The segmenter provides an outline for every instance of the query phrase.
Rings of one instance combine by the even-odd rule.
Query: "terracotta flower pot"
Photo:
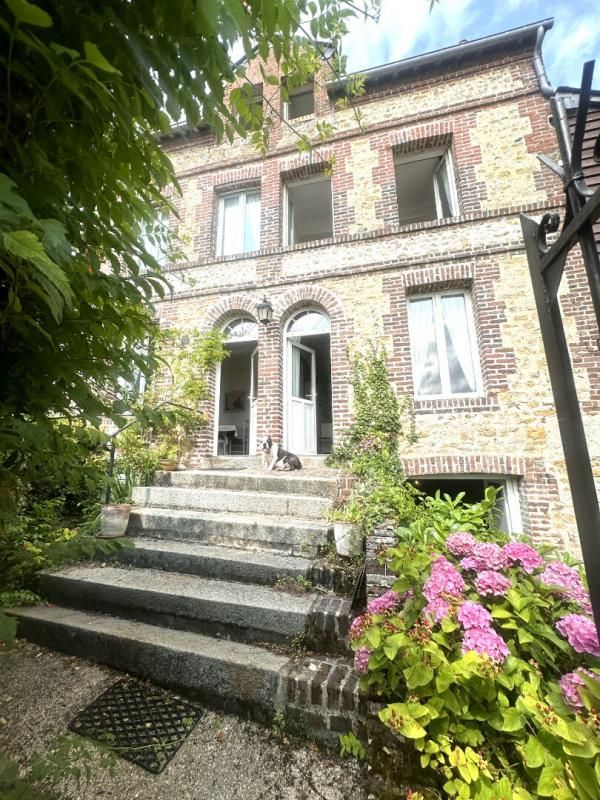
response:
[[[131,504],[106,504],[101,507],[101,531],[97,534],[97,538],[107,539],[120,537],[125,534],[128,524],[131,507]]]
[[[178,466],[178,461],[171,459],[164,459],[159,462],[159,466],[162,471],[173,471],[177,470]]]

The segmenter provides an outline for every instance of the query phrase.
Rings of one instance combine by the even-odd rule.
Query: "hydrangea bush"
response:
[[[578,570],[558,560],[549,560],[524,542],[497,543],[477,541],[469,532],[451,533],[442,548],[403,543],[381,555],[399,577],[390,592],[369,602],[366,612],[353,621],[350,634],[355,653],[355,667],[362,675],[363,687],[385,701],[379,717],[393,732],[413,742],[433,795],[473,799],[554,797],[558,800],[599,800],[600,791],[600,647],[585,586]]]

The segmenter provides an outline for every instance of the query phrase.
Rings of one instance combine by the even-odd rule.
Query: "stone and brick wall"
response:
[[[490,55],[487,60],[448,64],[373,87],[359,101],[369,127],[359,132],[351,110],[337,110],[320,77],[315,92],[315,116],[293,121],[298,130],[310,137],[315,134],[315,119],[327,119],[336,126],[330,141],[298,156],[292,133],[275,119],[269,153],[263,158],[246,141],[216,143],[211,133],[201,132],[164,143],[176,167],[184,195],[176,201],[181,219],[171,221],[185,240],[186,261],[170,266],[173,295],[159,305],[162,325],[218,327],[241,313],[253,316],[256,303],[266,294],[274,308],[273,323],[259,328],[259,366],[258,435],[283,436],[283,350],[285,325],[295,311],[308,306],[320,309],[331,319],[332,392],[334,441],[351,419],[347,347],[378,339],[387,348],[391,378],[399,394],[413,394],[407,300],[418,293],[462,286],[471,294],[483,389],[477,397],[416,401],[417,444],[402,447],[408,474],[415,476],[484,474],[517,478],[525,529],[539,539],[574,547],[575,526],[558,429],[521,234],[519,212],[539,217],[547,210],[560,209],[562,198],[559,180],[539,164],[538,152],[557,156],[556,138],[532,66],[533,43]],[[460,208],[452,219],[399,225],[393,157],[435,146],[450,148]],[[561,298],[591,449],[600,476],[600,375],[597,337],[593,334],[581,260],[571,256]],[[321,171],[325,163],[334,163],[331,179],[334,210],[333,235],[330,239],[291,246],[282,244],[284,180]],[[258,252],[225,257],[216,257],[216,223],[219,194],[227,189],[261,187],[261,244]],[[199,433],[193,464],[212,452],[214,441],[214,402],[207,403],[208,427]],[[265,113],[281,104],[276,86],[265,88]]]

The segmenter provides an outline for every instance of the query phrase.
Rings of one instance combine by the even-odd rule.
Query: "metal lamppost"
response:
[[[587,62],[584,67],[575,127],[572,141],[563,100],[547,81],[541,60],[540,49],[543,31],[539,31],[534,62],[542,91],[549,99],[561,154],[562,166],[545,156],[539,159],[563,179],[566,198],[566,211],[561,233],[553,244],[548,244],[546,236],[559,230],[560,214],[546,213],[540,222],[522,214],[521,221],[531,279],[554,399],[583,558],[588,582],[596,627],[600,636],[600,511],[591,462],[559,303],[558,292],[568,254],[575,244],[579,244],[584,262],[592,303],[600,335],[600,260],[592,226],[600,217],[600,188],[594,192],[586,185],[582,170],[582,149],[590,101],[594,62]],[[600,162],[600,135],[594,149],[594,158]]]

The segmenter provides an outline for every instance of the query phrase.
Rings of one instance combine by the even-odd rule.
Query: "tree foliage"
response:
[[[159,212],[169,207],[167,187],[178,188],[170,161],[160,148],[159,134],[184,117],[188,125],[209,124],[220,139],[250,128],[258,132],[264,120],[249,113],[247,92],[239,91],[228,106],[227,85],[234,80],[243,83],[244,66],[235,61],[239,45],[248,57],[272,52],[288,74],[303,74],[313,63],[318,40],[338,41],[349,16],[377,5],[377,0],[190,0],[174,5],[166,0],[41,0],[35,5],[25,0],[7,0],[0,10],[0,381],[0,488],[4,505],[11,497],[16,479],[26,479],[32,467],[57,449],[55,418],[78,418],[97,424],[101,416],[118,413],[126,400],[118,387],[132,383],[136,370],[151,371],[157,362],[142,346],[156,329],[151,301],[168,290],[153,250],[168,246],[168,235]],[[264,74],[268,83],[278,78]]]

